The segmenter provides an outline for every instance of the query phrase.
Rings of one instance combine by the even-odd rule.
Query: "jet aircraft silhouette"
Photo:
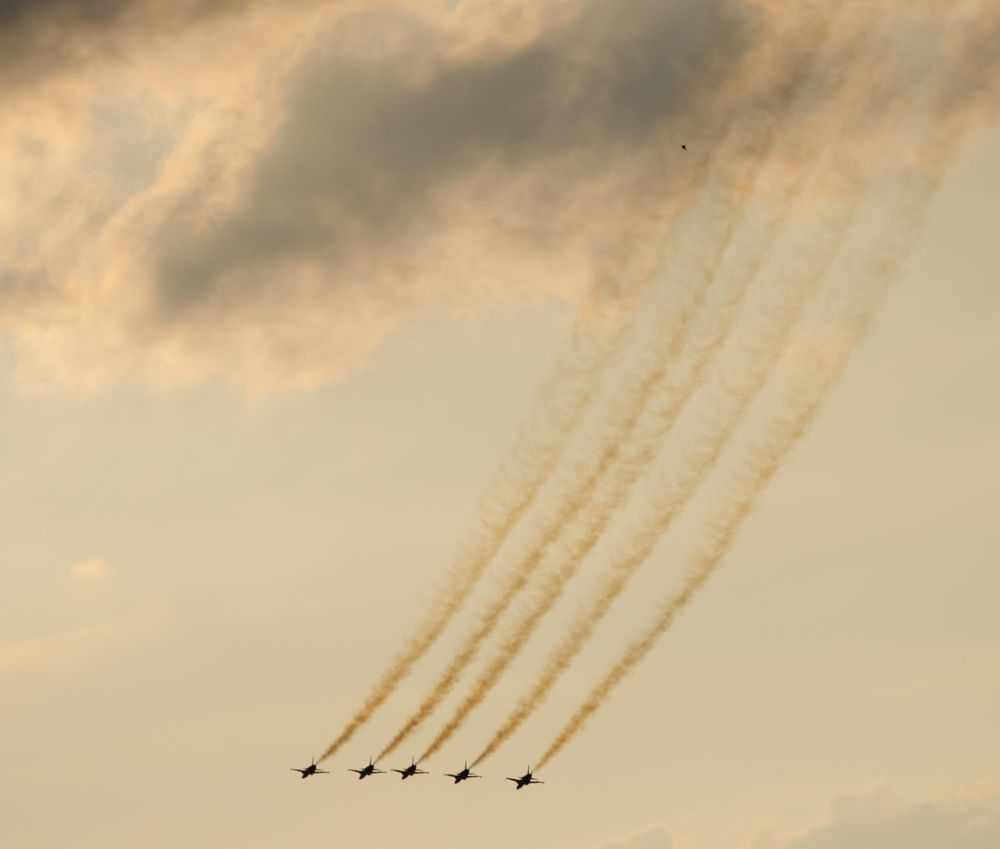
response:
[[[518,778],[507,777],[506,780],[515,782],[517,791],[532,784],[543,784],[544,782],[538,780],[533,777],[530,766],[529,766],[525,774]]]
[[[483,776],[471,773],[471,772],[466,761],[463,769],[455,774],[445,774],[446,776],[454,779],[454,783],[457,784],[463,781],[473,778],[480,778]]]
[[[361,769],[355,769],[351,768],[347,771],[357,773],[359,780],[363,780],[365,778],[374,774],[384,774],[384,771],[376,769],[376,768],[371,758],[370,757],[369,764]]]
[[[289,768],[293,771],[299,772],[301,774],[301,778],[304,779],[316,774],[329,774],[328,771],[324,770],[318,768],[314,758],[313,758],[310,765],[305,768],[300,769],[298,768]]]
[[[427,774],[427,772],[418,769],[414,759],[411,759],[411,765],[403,769],[392,769],[391,771],[401,775],[401,780],[405,780],[411,776]]]

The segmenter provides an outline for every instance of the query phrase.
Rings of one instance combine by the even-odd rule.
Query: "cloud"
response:
[[[0,4],[0,94],[23,93],[31,87],[62,73],[79,71],[82,67],[116,58],[134,46],[134,42],[148,42],[154,38],[162,38],[196,24],[258,3],[262,0],[214,0],[211,4],[195,0],[103,0],[3,0]]]
[[[603,258],[622,250],[620,238],[633,221],[652,161],[667,140],[719,108],[712,93],[754,42],[755,15],[734,0],[591,0],[567,12],[556,3],[529,14],[517,1],[498,5],[490,14],[436,11],[429,5],[346,4],[317,17],[269,18],[264,3],[251,24],[232,17],[214,37],[221,55],[208,54],[194,34],[122,60],[121,74],[98,80],[87,96],[38,98],[26,122],[0,141],[0,169],[17,189],[0,212],[0,240],[5,241],[1,320],[25,382],[93,385],[129,371],[164,380],[217,372],[241,383],[313,383],[351,372],[408,316],[445,295],[451,305],[579,295],[591,285]],[[99,28],[71,2],[13,14],[17,29],[34,31],[36,18],[87,33]],[[103,7],[100,17],[125,30],[161,5],[120,0]],[[183,20],[190,34],[206,24],[192,13]]]
[[[519,47],[441,61],[450,47],[442,29],[415,15],[395,11],[362,12],[339,19],[317,36],[290,77],[283,99],[283,117],[254,162],[236,204],[209,224],[193,212],[209,203],[212,186],[200,183],[174,201],[154,231],[153,273],[161,307],[169,316],[212,300],[230,314],[244,299],[275,291],[284,302],[294,291],[284,280],[291,269],[315,266],[338,271],[324,276],[331,288],[387,283],[396,271],[398,286],[436,233],[457,223],[461,192],[482,182],[503,206],[503,182],[531,175],[530,202],[503,209],[541,241],[550,238],[543,225],[571,201],[575,185],[591,186],[620,163],[648,151],[667,125],[680,122],[712,100],[707,93],[720,82],[723,52],[730,61],[749,47],[747,16],[726,0],[683,0],[668,4],[652,0],[622,0],[613,11],[606,2],[589,2],[577,18]],[[396,268],[377,268],[387,252]],[[479,226],[460,228],[466,238],[474,236]],[[386,44],[373,56],[369,44]]]
[[[586,0],[582,2],[341,2],[234,0],[221,4],[148,0],[50,0],[0,5],[0,96],[18,97],[19,119],[0,131],[0,332],[22,388],[87,390],[121,378],[167,384],[218,376],[246,387],[311,386],[352,373],[391,335],[432,308],[457,314],[537,301],[616,297],[654,248],[664,208],[697,188],[708,150],[730,120],[760,120],[755,106],[774,97],[810,56],[807,17],[771,0]],[[900,11],[891,46],[902,58],[878,81],[888,104],[922,69],[942,66],[946,39],[921,12]],[[817,85],[812,109],[825,108],[824,86]],[[969,61],[972,83],[989,72]],[[841,48],[849,54],[859,40],[845,36]],[[996,53],[988,38],[977,56]],[[863,126],[851,126],[860,150]]]
[[[60,632],[11,643],[0,644],[0,674],[45,671],[59,672],[66,669],[76,669],[80,663],[103,652],[120,641],[125,631],[120,624],[107,624]]]
[[[826,814],[817,821],[799,830],[783,830],[770,826],[740,845],[740,849],[996,849],[1000,844],[1000,791],[995,787],[972,788],[923,802],[906,801],[886,785],[872,790],[859,791],[838,796],[829,803]],[[665,828],[653,826],[601,844],[597,849],[672,849],[676,845]]]
[[[994,849],[1000,845],[1000,791],[968,792],[925,802],[906,802],[888,788],[840,796],[831,802],[826,817],[798,832],[765,831],[747,844],[746,849]]]
[[[70,573],[73,581],[84,584],[101,583],[110,579],[111,572],[105,561],[99,558],[91,558],[76,562],[71,568]]]
[[[661,827],[653,826],[601,844],[594,849],[674,849],[674,844],[668,832]]]

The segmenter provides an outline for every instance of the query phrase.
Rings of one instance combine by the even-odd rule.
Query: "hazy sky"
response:
[[[444,664],[458,634],[453,628],[383,709],[328,766],[332,774],[303,782],[291,771],[329,744],[431,598],[582,304],[613,301],[648,244],[661,202],[678,202],[697,187],[696,148],[731,109],[754,109],[809,50],[784,51],[772,5],[719,0],[367,3],[188,2],[0,2],[0,109],[0,248],[0,695],[6,731],[0,737],[0,844],[18,849],[213,846],[253,849],[310,841],[334,845],[674,849],[992,849],[1000,844],[1000,524],[1000,288],[1000,135],[987,119],[970,132],[931,207],[925,232],[818,423],[774,481],[720,573],[602,713],[545,772],[546,785],[516,794],[499,778],[524,771],[646,615],[694,527],[664,542],[547,704],[483,770],[487,778],[454,788],[441,776],[478,752],[568,620],[572,605],[559,606],[485,705],[413,782],[386,775],[360,783],[345,772],[378,751]],[[878,82],[890,108],[912,70],[946,49],[904,14],[914,58]],[[986,74],[995,73],[997,16],[988,4],[967,3],[982,25]],[[742,61],[772,43],[775,77],[732,77]],[[864,151],[881,150],[863,126],[843,129]],[[388,765],[420,754],[434,721]]]

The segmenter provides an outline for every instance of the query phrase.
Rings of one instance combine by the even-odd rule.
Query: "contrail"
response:
[[[774,287],[773,296],[787,299],[772,310],[772,314],[737,340],[739,353],[732,358],[738,362],[740,368],[730,368],[715,388],[710,411],[700,410],[696,443],[680,457],[674,466],[668,467],[653,496],[656,511],[643,526],[629,533],[630,541],[598,581],[597,587],[574,618],[569,630],[550,655],[535,685],[521,700],[474,762],[478,764],[494,753],[535,709],[593,634],[595,629],[659,540],[694,495],[748,411],[782,354],[808,300],[815,292],[830,265],[854,218],[856,207],[850,204],[829,215],[823,225],[810,270],[791,286]]]
[[[427,651],[462,604],[521,516],[527,511],[558,461],[566,436],[573,430],[598,388],[597,380],[584,378],[581,403],[574,405],[572,397],[581,397],[581,390],[570,382],[570,404],[555,403],[551,406],[569,422],[566,426],[542,428],[539,432],[549,434],[549,438],[540,440],[548,450],[542,452],[541,462],[536,454],[529,451],[520,455],[526,461],[514,476],[501,474],[491,492],[499,492],[500,509],[487,508],[483,522],[485,532],[472,547],[471,555],[461,558],[456,577],[406,650],[400,654],[380,680],[366,702],[325,754],[324,758],[331,756],[391,693],[416,661]],[[562,378],[556,374],[551,383],[557,394],[566,388],[560,385]],[[569,372],[580,374],[580,360],[569,360],[576,365]],[[532,421],[546,423],[547,416],[537,414]],[[598,357],[597,372],[604,361]],[[622,333],[611,334],[620,340]],[[493,626],[489,625],[484,633],[489,633]],[[493,502],[489,494],[484,501]],[[530,439],[519,444],[530,444]]]
[[[604,481],[597,498],[581,523],[583,530],[562,547],[555,567],[545,577],[542,589],[502,642],[500,649],[473,686],[442,734],[450,736],[487,695],[529,639],[545,614],[554,606],[565,587],[605,531],[615,511],[626,501],[632,483],[655,456],[657,447],[676,420],[677,414],[697,387],[718,346],[724,340],[733,316],[725,309],[708,321],[706,332],[714,341],[697,351],[687,373],[688,380],[668,387],[663,414],[652,423],[648,440],[629,445],[615,476]],[[660,515],[660,533],[665,532],[686,505],[712,467],[782,352],[781,341],[789,337],[804,304],[817,286],[822,271],[810,276],[784,307],[778,337],[770,325],[759,333],[760,341],[749,346],[760,358],[743,377],[740,389],[733,394],[730,407],[715,426],[705,428],[712,433],[708,442],[683,458],[685,465],[672,479],[674,490],[669,508]],[[560,648],[558,667],[550,671],[544,690],[548,689],[589,636],[641,562],[637,558],[621,566],[600,584],[599,595],[580,618],[587,626],[572,628],[565,641],[572,648]],[[537,705],[540,687],[535,687],[516,717],[506,723],[474,761],[477,765],[492,754]],[[831,219],[828,234],[835,239],[846,231],[853,213],[849,209],[837,220]],[[733,308],[741,300],[754,276],[733,281]],[[820,270],[832,260],[832,254],[820,258]],[[762,340],[770,335],[773,344],[765,349]],[[760,245],[762,259],[768,243]]]
[[[679,471],[671,470],[674,478],[666,480],[667,486],[656,493],[657,514],[648,518],[644,526],[633,534],[634,543],[612,565],[603,581],[574,619],[569,631],[550,654],[531,688],[519,700],[474,763],[478,764],[495,752],[545,700],[554,685],[592,636],[597,626],[645,559],[702,477],[706,474],[766,379],[768,365],[776,362],[793,327],[787,323],[779,334],[764,344],[751,344],[748,349],[758,355],[769,348],[759,366],[745,373],[744,389],[735,394],[735,401],[725,413],[725,405],[713,411],[701,437],[710,434],[708,439],[678,462],[687,466]],[[837,255],[860,206],[861,175],[849,166],[850,158],[841,157],[838,165],[828,177],[830,184],[826,192],[833,197],[846,198],[845,202],[836,202],[828,224],[821,224],[811,255],[800,255],[792,268],[797,271],[777,287],[793,290],[804,284],[806,288],[793,297],[793,310],[800,310],[805,296],[816,289]],[[877,49],[859,66],[861,82],[884,60],[883,50]],[[864,93],[846,85],[841,98],[848,104],[866,103]]]
[[[421,704],[379,754],[379,759],[388,756],[428,718],[456,684],[464,671],[477,655],[480,645],[492,632],[505,610],[526,585],[549,545],[557,539],[562,527],[585,506],[593,485],[617,459],[619,441],[625,438],[634,425],[651,393],[679,352],[692,319],[703,302],[705,288],[710,281],[705,279],[700,289],[692,286],[679,288],[665,306],[661,305],[661,355],[649,372],[636,378],[621,391],[621,395],[632,397],[633,414],[614,418],[600,443],[591,446],[593,460],[589,470],[576,469],[576,475],[584,475],[584,482],[568,481],[560,495],[557,510],[539,520],[534,529],[534,541],[516,567],[508,570],[500,593],[485,609],[470,634],[460,642],[462,647],[438,678]],[[661,248],[660,265],[669,246],[675,240],[670,234],[679,218],[683,222],[693,217],[700,220],[708,214],[704,209],[691,209],[682,203],[674,205],[669,213],[662,216],[666,243]],[[638,296],[651,285],[655,266],[644,270],[633,294]],[[620,345],[635,327],[623,324],[615,340]],[[715,160],[718,151],[710,150],[703,155],[701,161],[707,163]],[[573,428],[565,428],[563,441]],[[409,665],[430,647],[429,643]],[[731,135],[725,132],[724,137],[731,142]],[[499,548],[499,544],[491,552],[491,558]],[[545,479],[551,474],[551,466],[546,472]],[[504,540],[512,527],[506,529]]]
[[[684,275],[676,286],[668,289],[669,301],[657,307],[656,334],[652,350],[644,351],[646,365],[630,374],[588,454],[589,465],[583,463],[566,482],[556,510],[538,522],[526,555],[508,574],[506,585],[485,611],[476,627],[420,705],[385,747],[379,757],[390,754],[433,713],[477,655],[481,643],[491,634],[505,610],[526,585],[549,551],[594,498],[594,490],[611,470],[622,469],[612,482],[601,487],[606,494],[587,516],[589,547],[593,545],[617,508],[621,506],[642,470],[655,455],[656,448],[698,380],[725,331],[719,329],[711,339],[703,332],[696,367],[687,369],[660,406],[656,423],[645,435],[646,442],[630,454],[620,447],[631,435],[653,397],[684,350],[693,321],[698,315],[713,279],[713,271],[724,254],[745,208],[753,180],[754,158],[747,153],[767,150],[780,126],[774,120],[788,102],[801,95],[801,80],[786,81],[766,107],[759,105],[750,135],[726,135],[728,152],[714,168],[696,206],[681,217],[672,236],[682,246],[697,245],[698,255],[690,274]],[[492,664],[475,689],[480,695],[467,700],[422,757],[429,757],[452,734],[498,678],[577,569],[583,553],[560,559],[566,565],[546,580],[546,600],[522,624],[515,644],[507,642],[505,660]],[[741,293],[733,292],[719,309],[732,315],[740,303]]]
[[[462,648],[439,677],[421,704],[380,753],[379,759],[390,754],[429,717],[458,681],[464,671],[477,655],[480,644],[491,634],[504,611],[525,586],[548,546],[557,539],[562,527],[585,506],[593,485],[616,460],[618,453],[617,441],[625,437],[637,420],[650,394],[666,372],[680,348],[692,318],[704,299],[704,289],[710,281],[705,279],[701,289],[686,287],[677,290],[667,307],[661,307],[663,314],[661,339],[665,349],[651,370],[625,387],[621,394],[631,396],[635,399],[630,405],[635,413],[614,419],[610,427],[621,435],[607,434],[601,444],[592,445],[592,463],[589,470],[576,470],[577,475],[583,475],[583,481],[568,482],[555,512],[539,521],[535,529],[535,540],[517,567],[509,570],[502,590],[481,615],[479,623],[462,642]],[[679,216],[683,220],[706,215],[681,208],[665,218],[671,226]],[[704,155],[703,162],[711,162],[716,157],[714,151]],[[644,275],[646,285],[655,272],[649,268]]]
[[[469,544],[456,561],[439,599],[431,605],[431,612],[380,677],[361,706],[320,758],[321,763],[334,755],[394,692],[400,682],[430,649],[466,600],[522,516],[527,512],[558,463],[569,436],[581,420],[599,390],[601,372],[614,360],[633,329],[624,306],[616,303],[580,318],[573,330],[570,342],[537,394],[534,413],[518,435],[511,457],[497,474],[480,503],[478,525]],[[440,679],[445,689],[438,701],[475,655],[475,645],[471,654],[461,653]],[[642,270],[632,291],[627,288],[619,299],[624,305],[648,287],[658,265]],[[489,611],[470,640],[476,645],[488,635],[506,603],[492,615]],[[684,185],[681,185],[682,200],[660,216],[660,228],[668,228],[683,210]],[[422,719],[417,719],[408,730],[401,732],[379,758],[392,751]],[[707,151],[698,162],[711,161],[712,153]],[[416,715],[429,713],[433,705]]]
[[[557,563],[543,577],[541,591],[505,636],[498,651],[426,753],[431,754],[452,735],[483,700],[511,664],[605,530],[616,510],[623,504],[640,472],[655,456],[656,450],[700,380],[714,353],[727,336],[732,319],[791,208],[791,203],[801,187],[801,168],[787,168],[783,176],[774,175],[767,197],[773,212],[753,229],[750,246],[730,262],[724,262],[717,274],[724,292],[716,309],[705,314],[691,346],[694,350],[680,376],[666,381],[649,422],[623,449],[623,459],[601,486],[580,523],[584,530],[558,550]],[[757,341],[743,344],[759,356],[757,367],[744,372],[743,382],[727,412],[716,411],[712,419],[718,422],[707,450],[687,455],[688,467],[677,474],[671,508],[660,515],[661,534],[698,488],[777,360],[809,295],[814,292],[852,222],[855,205],[838,206],[824,222],[819,243],[814,250],[815,273],[805,275],[798,290],[788,284],[779,294],[793,293],[777,321],[781,331],[771,324],[757,330]],[[528,715],[581,646],[642,560],[635,559],[621,566],[598,590],[596,599],[579,618],[586,624],[574,629],[556,654],[560,662],[549,666],[544,685],[536,685],[473,763],[477,764],[490,755]],[[781,162],[799,162],[805,149],[815,145],[814,133],[823,128],[809,125],[807,131],[785,145]],[[853,99],[859,93],[848,88],[847,96]]]
[[[695,596],[728,551],[738,531],[754,505],[756,498],[775,474],[781,461],[804,434],[820,409],[824,389],[832,383],[841,370],[841,365],[833,373],[820,375],[816,384],[817,392],[802,392],[801,410],[776,419],[770,433],[753,446],[755,453],[741,470],[734,489],[742,488],[743,492],[725,502],[706,530],[708,541],[704,548],[692,556],[688,574],[683,589],[664,603],[658,615],[642,634],[629,645],[619,660],[594,688],[538,761],[538,769],[544,768],[582,729],[589,717],[603,705],[617,686],[642,661],[659,639],[671,626],[676,616]]]
[[[469,544],[457,559],[439,597],[400,653],[392,660],[363,703],[320,758],[320,763],[334,755],[389,697],[415,664],[432,646],[469,595],[518,521],[531,505],[558,462],[568,434],[574,430],[598,390],[600,373],[621,342],[627,326],[619,312],[613,308],[580,319],[574,327],[569,343],[539,391],[532,416],[518,435],[509,460],[500,469],[480,503],[478,525]]]
[[[823,338],[815,339],[796,355],[798,363],[785,390],[785,407],[774,412],[765,431],[752,442],[706,529],[704,543],[693,553],[682,589],[666,599],[656,617],[628,647],[568,721],[539,760],[537,768],[543,768],[580,732],[586,723],[671,626],[676,617],[696,595],[726,555],[759,496],[795,445],[803,438],[820,411],[827,394],[840,379],[850,355],[868,329],[886,293],[922,233],[927,208],[940,183],[969,112],[964,110],[949,119],[933,115],[928,117],[937,123],[926,145],[896,174],[895,196],[886,211],[887,225],[842,293],[835,294],[834,319]]]
[[[619,441],[625,438],[634,425],[649,394],[673,358],[668,352],[649,376],[637,386],[628,386],[625,391],[638,397],[633,410],[617,420],[602,442],[594,446],[596,450],[591,467],[583,473],[582,481],[568,482],[558,501],[556,509],[542,516],[533,528],[533,540],[526,555],[504,574],[500,591],[486,606],[472,630],[461,642],[462,647],[436,681],[425,699],[380,753],[380,759],[390,754],[429,717],[458,681],[462,673],[475,658],[482,643],[494,630],[500,618],[517,595],[522,591],[541,562],[547,549],[558,537],[564,525],[570,522],[587,504],[593,487],[617,458]],[[678,343],[670,347],[678,347],[699,304],[701,293],[687,289],[672,302],[674,309],[667,310],[669,330],[666,337]]]
[[[428,652],[466,600],[522,516],[528,511],[558,462],[568,435],[576,428],[599,388],[599,375],[621,347],[632,328],[623,309],[612,310],[610,316],[599,316],[608,327],[595,334],[593,320],[585,316],[575,327],[570,344],[539,391],[533,415],[520,434],[510,459],[495,478],[481,502],[479,524],[471,542],[457,560],[444,590],[403,650],[392,660],[363,703],[320,758],[320,763],[333,756],[392,694],[414,665]],[[676,219],[681,213],[700,168],[714,162],[719,146],[708,144],[674,180],[681,199],[664,205],[664,211],[655,213],[659,229],[669,234]],[[626,287],[621,300],[626,303],[647,288],[665,258],[662,250],[650,266],[640,269],[632,292]],[[441,681],[454,681],[474,656],[476,648],[468,659],[456,658],[456,670],[442,674]],[[728,123],[710,128],[709,135],[729,139]],[[383,751],[390,752],[420,722],[420,718]],[[484,636],[472,638],[478,643],[492,630],[489,614],[483,618]],[[418,711],[415,716],[423,716],[433,710],[433,705]],[[732,100],[740,94],[738,88],[727,95]],[[732,110],[722,110],[728,122]]]

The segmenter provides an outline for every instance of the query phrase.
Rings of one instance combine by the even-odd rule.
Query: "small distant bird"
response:
[[[686,144],[682,144],[681,146],[683,150],[687,151],[687,147]]]

